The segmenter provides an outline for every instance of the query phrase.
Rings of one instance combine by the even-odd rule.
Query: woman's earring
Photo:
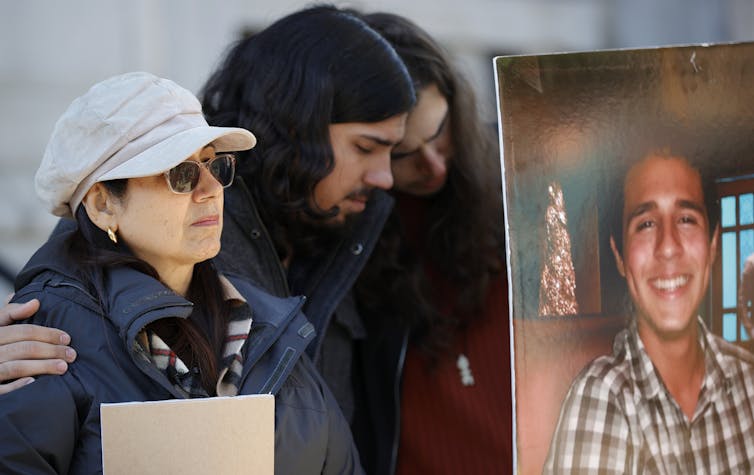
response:
[[[118,241],[115,233],[109,226],[107,229],[107,234],[109,238],[113,243],[117,244]]]

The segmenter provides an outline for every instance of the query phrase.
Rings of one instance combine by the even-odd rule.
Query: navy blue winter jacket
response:
[[[19,276],[14,301],[23,302],[38,297],[42,306],[30,322],[60,329],[69,333],[78,357],[63,376],[40,376],[31,384],[0,397],[0,473],[101,473],[100,403],[185,398],[184,392],[152,364],[136,342],[136,335],[149,323],[168,317],[187,318],[193,305],[154,279],[129,267],[118,267],[102,271],[102,284],[107,302],[98,301],[76,275],[77,264],[67,255],[65,243],[70,233],[55,234],[33,257]],[[239,394],[271,393],[275,395],[275,472],[283,474],[362,473],[349,428],[334,398],[304,352],[315,331],[301,312],[303,297],[278,298],[232,275],[226,275],[247,301],[253,311],[253,323],[246,352]]]

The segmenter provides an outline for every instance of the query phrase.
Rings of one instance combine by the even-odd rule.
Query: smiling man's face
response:
[[[649,330],[661,339],[674,339],[694,332],[696,312],[708,287],[710,271],[715,257],[717,232],[711,240],[700,174],[681,158],[650,155],[629,170],[624,185],[623,232],[623,249],[622,255],[611,240],[619,272],[626,278],[628,288],[636,309],[637,324],[640,334]]]

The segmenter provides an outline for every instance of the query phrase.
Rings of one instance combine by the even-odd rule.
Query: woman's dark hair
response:
[[[443,189],[426,200],[426,233],[420,245],[425,249],[425,261],[420,262],[415,253],[406,249],[400,222],[395,213],[386,227],[380,242],[367,267],[359,292],[371,308],[395,306],[381,311],[397,315],[414,327],[417,343],[430,353],[447,343],[452,331],[481,312],[491,275],[503,270],[504,236],[502,222],[502,194],[499,161],[492,128],[480,121],[472,88],[453,66],[442,48],[423,30],[406,18],[386,13],[374,13],[361,16],[365,21],[391,43],[407,67],[417,91],[435,85],[449,104],[450,131],[454,153],[449,164],[448,180]],[[436,303],[445,297],[431,294],[424,266],[428,260],[458,291],[450,313],[438,311]],[[388,290],[378,282],[390,282]],[[386,290],[390,294],[376,295]]]
[[[224,293],[218,274],[210,260],[196,264],[186,298],[194,304],[192,314],[187,318],[167,318],[146,326],[165,341],[170,347],[189,367],[193,365],[199,368],[201,384],[210,395],[214,396],[230,310],[229,304],[223,299]],[[133,254],[123,242],[116,244],[109,240],[106,233],[93,224],[83,206],[79,206],[75,215],[78,227],[69,240],[69,246],[73,257],[82,264],[82,276],[101,303],[106,303],[103,281],[102,268],[128,266],[159,280],[159,276],[153,267]],[[127,179],[101,182],[109,193],[117,199],[124,199],[127,188]]]
[[[262,31],[235,44],[205,85],[201,94],[204,112],[210,125],[237,126],[252,130],[259,142],[240,162],[239,173],[249,187],[280,254],[286,254],[282,244],[296,238],[294,229],[302,214],[314,219],[331,217],[338,211],[313,209],[311,198],[315,185],[332,171],[334,163],[329,137],[329,125],[335,123],[360,122],[378,122],[410,110],[415,101],[415,94],[406,68],[388,43],[353,14],[332,6],[316,6],[284,17]]]

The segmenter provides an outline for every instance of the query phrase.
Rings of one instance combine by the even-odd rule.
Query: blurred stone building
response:
[[[248,32],[258,31],[277,18],[308,4],[297,0],[229,0],[215,2],[204,0],[73,0],[64,2],[0,0],[0,225],[0,274],[15,274],[46,237],[56,222],[37,201],[33,187],[33,176],[54,123],[73,98],[84,92],[90,85],[111,75],[134,70],[144,70],[173,79],[196,93],[228,44]],[[692,43],[754,40],[754,3],[750,0],[515,0],[469,0],[462,2],[447,0],[378,0],[335,3],[368,11],[389,11],[407,16],[434,35],[449,50],[477,90],[482,111],[491,122],[495,116],[492,56],[507,54],[521,54]],[[12,284],[0,276],[0,296],[9,293]]]

